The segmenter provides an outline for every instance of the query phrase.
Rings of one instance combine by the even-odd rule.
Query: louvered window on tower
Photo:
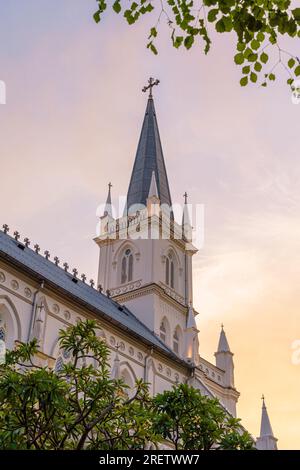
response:
[[[131,282],[133,278],[133,257],[132,253],[130,249],[127,249],[124,254],[122,258],[121,267],[121,283],[123,284],[127,282]]]
[[[166,259],[166,277],[165,277],[167,285],[174,289],[174,263],[172,253],[169,253]]]
[[[162,321],[160,327],[160,339],[165,342],[166,342],[166,327],[164,321]]]

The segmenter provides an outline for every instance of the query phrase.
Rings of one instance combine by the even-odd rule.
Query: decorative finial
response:
[[[187,201],[188,195],[186,191],[185,192],[183,196],[185,201],[184,203],[187,204]]]
[[[83,273],[82,275],[81,273],[81,278],[83,283],[85,283],[86,279],[86,275]]]
[[[112,187],[113,186],[111,182],[108,183],[109,191],[110,191]]]
[[[3,227],[3,231],[6,235],[9,231],[9,226],[6,224],[4,224]]]
[[[91,279],[90,281],[90,285],[93,289],[95,284],[95,283],[93,279]]]
[[[142,91],[145,92],[149,89],[149,99],[152,99],[152,88],[160,83],[160,80],[156,79],[155,79],[152,77],[150,77],[148,81],[148,85],[143,87]]]
[[[46,259],[48,260],[50,256],[50,253],[47,249],[44,253]]]
[[[221,329],[224,330],[224,324],[222,323],[221,325]]]
[[[35,244],[34,247],[36,253],[39,253],[40,249],[39,245],[37,244]]]
[[[67,262],[65,262],[64,264],[63,262],[64,271],[67,272],[69,268],[69,266]]]
[[[55,265],[58,266],[58,265],[60,261],[58,257],[56,255],[54,258]]]
[[[106,293],[107,297],[110,298],[111,294],[110,290],[108,289],[107,288]]]
[[[98,288],[98,290],[101,294],[103,290],[103,288],[101,284],[99,284],[97,290]]]
[[[24,239],[24,243],[26,247],[29,247],[30,243],[30,241],[27,237],[25,238]]]
[[[14,235],[15,240],[16,240],[17,242],[20,237],[20,235],[18,231],[15,231],[13,235]]]
[[[73,274],[75,278],[76,278],[78,274],[78,271],[75,267],[72,271]]]
[[[263,393],[261,398],[264,402],[265,398],[265,397]]]

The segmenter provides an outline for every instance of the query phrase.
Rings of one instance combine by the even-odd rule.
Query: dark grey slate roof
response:
[[[86,307],[97,315],[120,327],[150,346],[159,350],[173,359],[189,367],[187,363],[180,359],[149,329],[128,309],[78,279],[74,283],[74,278],[72,274],[66,272],[61,268],[34,251],[3,232],[0,231],[0,259],[5,260],[10,264],[27,273],[33,278],[40,281],[45,280],[45,287],[49,286],[53,288],[58,292],[70,298],[78,304]]]
[[[130,207],[135,204],[141,204],[145,205],[149,192],[151,181],[152,172],[155,172],[159,198],[162,204],[172,205],[170,192],[165,164],[163,154],[153,99],[149,97],[141,132],[132,173],[127,196],[127,209],[130,213]]]

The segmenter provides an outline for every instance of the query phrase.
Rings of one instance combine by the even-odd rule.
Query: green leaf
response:
[[[265,38],[265,37],[264,33],[260,32],[258,32],[257,36],[257,40],[261,42],[263,42]]]
[[[175,48],[179,48],[182,45],[183,41],[183,36],[177,36],[174,41],[173,44]]]
[[[224,15],[223,20],[225,26],[225,30],[226,32],[230,32],[232,29],[232,21],[230,17],[229,16],[225,16]]]
[[[260,72],[262,68],[262,66],[260,62],[256,62],[254,65],[254,69],[258,72]]]
[[[294,17],[297,21],[300,21],[300,8],[296,8],[292,10],[292,13]]]
[[[289,85],[293,85],[292,84],[294,80],[291,78],[290,77],[287,81],[288,86]]]
[[[243,74],[248,74],[250,71],[250,67],[248,64],[246,67],[245,65],[242,69]]]
[[[234,56],[234,60],[237,65],[241,65],[244,61],[244,57],[243,53],[239,53]]]
[[[257,74],[253,72],[251,72],[250,76],[250,80],[254,83],[256,83],[257,79]]]
[[[96,12],[95,12],[93,16],[94,19],[96,23],[99,23],[101,19],[101,14],[100,10]]]
[[[255,62],[257,59],[257,54],[252,53],[248,56],[247,60],[250,62]]]
[[[116,0],[113,4],[112,9],[113,7],[113,9],[116,13],[120,13],[121,9],[120,0]]]
[[[226,28],[225,24],[223,20],[223,18],[222,18],[216,23],[215,28],[217,32],[221,33],[225,32]]]
[[[219,10],[217,9],[213,9],[208,12],[207,18],[209,22],[213,22],[215,21],[217,16],[219,12]]]
[[[252,50],[248,47],[247,47],[244,53],[244,57],[247,59],[248,58],[251,53],[252,55]]]
[[[271,73],[270,73],[268,77],[270,81],[274,81],[276,77],[275,78],[275,74]]]
[[[268,60],[269,57],[268,56],[264,51],[260,56],[260,59],[262,63],[266,64]]]
[[[152,37],[157,37],[157,31],[155,27],[153,27],[150,29],[150,33],[149,38]]]
[[[259,49],[260,45],[260,42],[258,40],[254,39],[251,42],[251,47],[254,51],[255,50]]]
[[[246,86],[248,83],[248,77],[246,76],[244,77],[242,77],[240,81],[240,85],[242,86]]]
[[[184,40],[184,46],[187,48],[185,49],[190,49],[192,46],[194,42],[194,36],[190,35],[188,37],[187,35],[185,39]]]
[[[299,76],[300,74],[300,65],[298,65],[295,69],[294,71],[295,75],[295,76]]]
[[[151,51],[152,52],[156,55],[158,54],[158,52],[152,41],[147,44],[147,49],[148,47]]]
[[[288,62],[288,64],[289,68],[293,68],[295,64],[295,60],[292,58],[290,58]]]
[[[244,51],[244,50],[246,46],[244,43],[238,42],[237,46],[237,50],[241,52]]]

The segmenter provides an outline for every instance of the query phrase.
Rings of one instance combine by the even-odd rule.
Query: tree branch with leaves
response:
[[[158,54],[157,40],[160,26],[164,22],[170,31],[170,38],[174,47],[178,49],[182,47],[188,50],[198,41],[202,42],[204,46],[204,54],[208,53],[211,47],[211,35],[212,29],[221,34],[235,33],[236,50],[233,55],[235,63],[241,67],[242,76],[239,83],[244,86],[250,82],[257,83],[264,87],[276,78],[275,72],[281,67],[287,75],[287,82],[291,87],[296,77],[300,76],[300,61],[296,53],[293,54],[281,48],[280,41],[284,36],[295,39],[300,38],[300,7],[293,8],[293,0],[136,0],[123,1],[116,0],[109,3],[105,0],[96,0],[98,8],[94,15],[94,20],[99,23],[105,11],[110,7],[116,14],[122,14],[129,25],[135,24],[139,19],[147,14],[155,15],[155,21],[149,32],[147,46],[154,54]],[[275,51],[275,60],[271,64],[271,50]]]

